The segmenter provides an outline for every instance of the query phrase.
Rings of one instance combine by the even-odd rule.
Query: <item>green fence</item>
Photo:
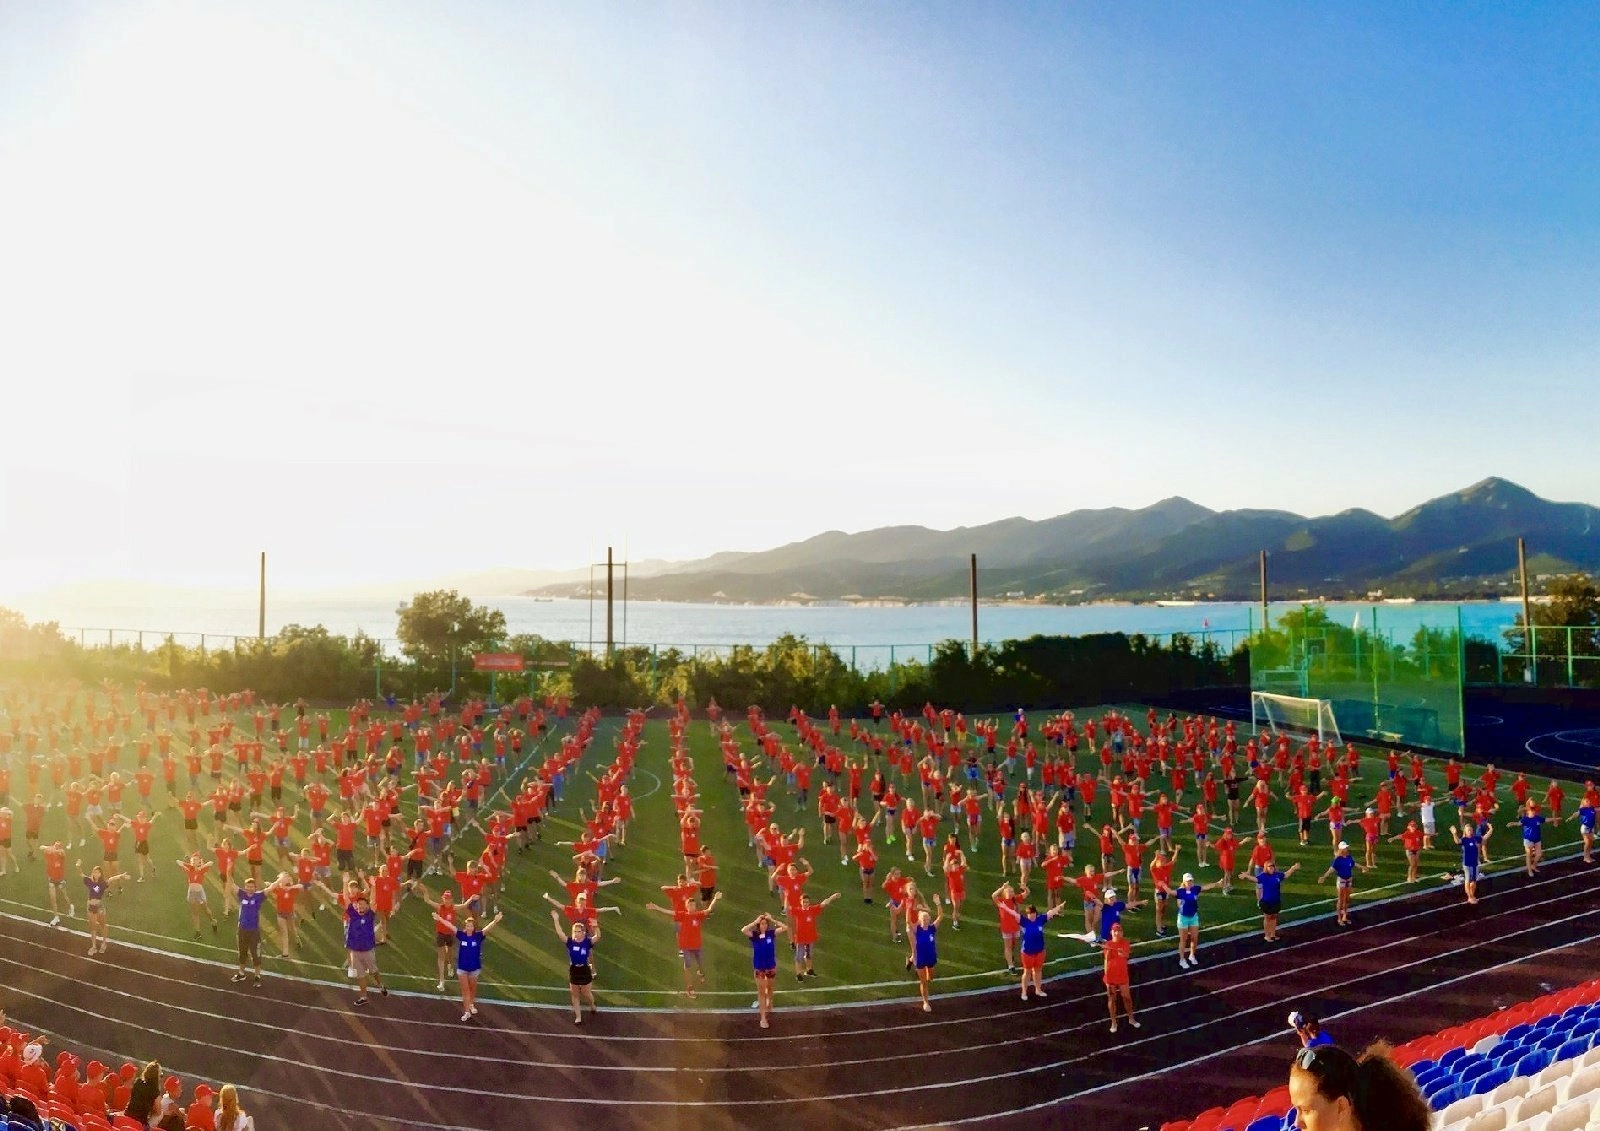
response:
[[[1407,610],[1403,631],[1385,626],[1385,611],[1380,605],[1360,608],[1348,626],[1334,623],[1325,610],[1312,606],[1281,615],[1256,634],[1250,645],[1251,688],[1256,690],[1329,701],[1343,737],[1365,737],[1459,753],[1464,752],[1465,637],[1458,608],[1447,606],[1430,609],[1420,625],[1416,609]]]

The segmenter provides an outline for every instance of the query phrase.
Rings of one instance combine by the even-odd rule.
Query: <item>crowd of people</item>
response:
[[[1278,868],[1267,811],[1279,799],[1294,810],[1300,845],[1309,847],[1325,822],[1338,923],[1348,926],[1357,876],[1376,867],[1383,843],[1401,842],[1411,883],[1439,834],[1438,805],[1451,804],[1465,897],[1473,903],[1505,790],[1515,800],[1527,874],[1540,868],[1544,825],[1564,820],[1565,791],[1553,780],[1538,795],[1528,778],[1446,762],[1441,796],[1418,755],[1388,751],[1386,773],[1365,784],[1356,748],[1283,735],[1240,738],[1232,722],[1147,714],[1142,728],[1123,712],[981,721],[927,704],[919,714],[874,707],[867,719],[789,711],[790,739],[752,707],[738,724],[713,701],[705,712],[722,758],[722,780],[703,791],[689,747],[690,707],[681,701],[667,719],[669,780],[684,867],[649,910],[673,920],[687,998],[704,982],[703,930],[719,903],[719,862],[701,833],[708,806],[738,807],[750,857],[777,903],[740,929],[750,947],[760,1025],[770,1024],[779,935],[786,936],[796,981],[815,977],[823,916],[844,894],[812,895],[809,852],[832,852],[859,877],[862,904],[884,903],[888,934],[916,979],[920,1008],[932,1012],[940,930],[961,930],[971,869],[986,856],[1003,880],[989,895],[1003,960],[1023,999],[1045,997],[1046,928],[1081,903],[1084,942],[1101,949],[1111,1029],[1134,1020],[1123,916],[1151,907],[1157,938],[1174,933],[1179,968],[1198,969],[1202,896],[1252,883],[1266,943],[1277,942],[1284,883],[1301,865]],[[237,981],[261,984],[265,909],[271,909],[277,953],[294,955],[299,924],[331,905],[338,908],[357,1006],[387,992],[377,958],[402,902],[420,901],[433,928],[439,991],[456,981],[464,1023],[474,1018],[487,940],[503,919],[502,886],[512,855],[544,840],[548,814],[581,775],[595,784],[580,808],[563,810],[571,875],[552,871],[551,919],[567,954],[574,1023],[595,1012],[594,971],[603,915],[623,910],[600,899],[634,814],[630,786],[647,716],[629,713],[602,768],[586,765],[599,713],[575,717],[560,697],[448,706],[439,695],[404,704],[354,703],[341,730],[306,704],[261,704],[253,694],[26,685],[7,688],[0,699],[0,876],[29,865],[43,868],[54,925],[75,917],[81,895],[90,956],[109,950],[108,896],[178,872],[195,937],[236,915]],[[162,819],[179,821],[186,854],[168,865],[152,859],[151,830]],[[1590,860],[1599,794],[1588,782],[1576,808],[1586,860]],[[12,849],[14,789],[21,797],[23,853]],[[1255,832],[1234,832],[1253,813]]]

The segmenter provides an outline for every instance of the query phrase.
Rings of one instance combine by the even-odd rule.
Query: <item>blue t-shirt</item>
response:
[[[1021,942],[1021,953],[1030,955],[1043,953],[1045,949],[1045,926],[1049,917],[1044,913],[1031,920],[1025,915],[1020,918]]]
[[[1331,1035],[1325,1031],[1319,1030],[1317,1034],[1310,1038],[1306,1043],[1306,1047],[1315,1047],[1335,1044]]]
[[[1345,855],[1335,855],[1330,866],[1340,881],[1351,881],[1356,867],[1356,862],[1353,856]]]
[[[1283,880],[1283,873],[1275,871],[1271,872],[1263,871],[1257,875],[1256,880],[1260,902],[1274,903],[1281,901],[1281,888]]]
[[[91,901],[99,901],[104,899],[108,886],[105,881],[95,881],[86,875],[83,880],[87,890],[87,898]]]
[[[1178,915],[1185,917],[1192,917],[1197,916],[1201,890],[1198,886],[1192,887],[1186,885],[1176,888],[1174,894],[1178,902]]]
[[[1592,806],[1581,806],[1578,810],[1578,814],[1581,827],[1592,829],[1596,826],[1596,809]]]
[[[1542,814],[1520,816],[1523,840],[1536,844],[1542,841],[1542,825],[1545,819]]]
[[[376,950],[375,928],[376,916],[370,908],[364,913],[359,913],[353,904],[346,907],[346,949],[353,952],[364,952]]]
[[[470,934],[458,929],[456,933],[457,944],[457,960],[456,965],[458,972],[475,973],[482,969],[482,947],[485,935],[481,930]]]
[[[252,892],[239,888],[236,892],[239,907],[238,924],[239,930],[258,930],[260,909],[265,899],[265,893],[260,891]]]
[[[585,937],[581,942],[569,937],[566,941],[566,947],[570,966],[587,966],[590,962],[590,958],[594,943],[592,938]],[[458,941],[461,936],[458,931]]]
[[[1111,936],[1111,928],[1120,921],[1120,916],[1126,908],[1126,903],[1120,899],[1111,904],[1101,904],[1099,937],[1101,941],[1109,940]]]
[[[760,971],[775,970],[777,965],[776,956],[776,931],[770,928],[764,932],[757,931],[751,935],[753,969]]]
[[[1462,854],[1463,865],[1469,867],[1477,866],[1479,859],[1479,851],[1481,839],[1475,832],[1460,837],[1460,846]]]
[[[915,948],[914,965],[919,968],[931,968],[937,964],[936,934],[937,927],[931,924],[927,927],[918,926],[914,928],[915,938]]]

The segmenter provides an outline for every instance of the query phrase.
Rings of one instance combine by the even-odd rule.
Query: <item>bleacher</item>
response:
[[[1410,1042],[1393,1050],[1395,1061],[1409,1066],[1434,1112],[1434,1131],[1600,1131],[1600,979],[1530,1001]],[[1296,1121],[1286,1083],[1263,1095],[1245,1098],[1229,1106],[1210,1109],[1190,1119],[1163,1124],[1160,1131],[1292,1131]]]
[[[0,1024],[0,1098],[4,1099],[4,1110],[0,1112],[0,1131],[32,1125],[12,1118],[12,1100],[19,1096],[29,1101],[49,1129],[70,1128],[76,1131],[144,1131],[144,1124],[123,1115],[141,1066],[127,1061],[115,1069],[96,1060],[85,1064],[71,1052],[63,1049],[31,1066],[24,1065],[23,1052],[31,1038],[25,1033]],[[182,1114],[185,1131],[214,1131],[215,1113],[213,1102],[217,1090],[211,1085],[200,1082],[193,1087],[188,1105],[183,1104],[184,1083],[174,1074],[163,1078],[164,1093]]]

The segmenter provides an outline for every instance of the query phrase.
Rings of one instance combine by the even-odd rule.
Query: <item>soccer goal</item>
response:
[[[1262,724],[1275,736],[1284,731],[1315,733],[1323,745],[1343,745],[1330,700],[1285,695],[1254,690],[1251,694],[1252,734],[1258,733]]]

